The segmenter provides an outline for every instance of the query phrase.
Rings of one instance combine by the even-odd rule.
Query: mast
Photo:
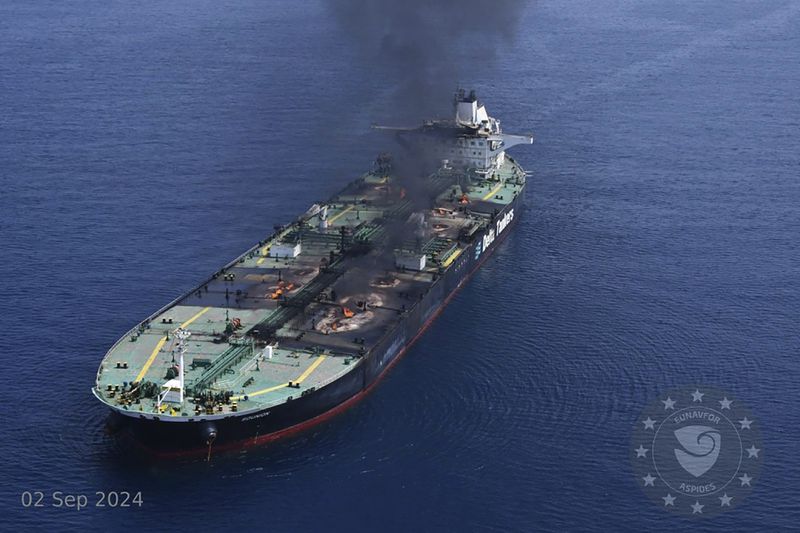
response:
[[[179,372],[180,392],[179,397],[181,405],[184,401],[185,389],[185,363],[186,341],[191,334],[189,331],[178,328],[176,334],[179,340],[178,346],[180,359],[179,362]]]

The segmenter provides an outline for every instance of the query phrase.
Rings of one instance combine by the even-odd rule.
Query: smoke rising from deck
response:
[[[470,86],[491,79],[502,47],[513,43],[526,0],[330,0],[327,5],[341,30],[341,38],[352,48],[370,80],[368,84],[376,89],[373,95],[367,95],[367,100],[378,104],[378,108],[404,116],[413,123],[426,118],[448,115],[452,94],[458,85]]]
[[[327,5],[340,30],[340,37],[356,59],[351,72],[341,72],[342,76],[364,80],[357,84],[351,98],[368,117],[369,122],[403,126],[417,126],[425,119],[452,118],[453,94],[458,87],[472,88],[493,78],[503,47],[513,43],[524,8],[528,2],[522,0],[330,0]],[[439,159],[395,145],[390,149],[393,155],[393,175],[396,186],[403,188],[406,200],[412,203],[414,211],[426,211],[433,207],[433,197],[425,179],[441,164]],[[407,244],[416,231],[416,224],[399,221],[387,221],[384,249],[360,258],[355,263],[376,275],[394,268],[394,248]],[[372,279],[347,276],[338,283],[341,295],[368,292]],[[387,142],[391,142],[392,134],[384,134]]]

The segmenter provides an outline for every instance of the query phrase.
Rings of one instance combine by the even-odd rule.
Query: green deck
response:
[[[370,271],[357,263],[344,260],[329,287],[306,302],[299,295],[315,286],[326,272],[324,262],[341,251],[341,228],[346,228],[348,244],[380,234],[379,221],[396,216],[406,216],[401,192],[395,187],[393,178],[368,173],[328,202],[328,229],[319,229],[316,216],[303,217],[246,251],[214,276],[131,330],[108,351],[98,372],[95,395],[114,409],[128,414],[177,420],[200,417],[204,419],[257,410],[289,400],[334,381],[357,366],[362,358],[399,319],[398,309],[405,306],[407,295],[421,292],[470,245],[459,240],[459,232],[466,228],[485,228],[494,203],[499,208],[511,201],[524,187],[525,175],[515,162],[508,157],[495,178],[489,181],[473,175],[466,209],[460,201],[462,192],[452,171],[430,177],[437,191],[437,208],[427,213],[430,227],[442,226],[430,235],[428,265],[423,271],[392,270]],[[205,392],[233,394],[227,401],[215,402],[211,411],[194,403],[190,396],[181,403],[162,403],[159,409],[155,397],[137,398],[126,392],[148,382],[160,387],[167,381],[167,371],[178,362],[175,333],[179,327],[191,333],[185,345],[185,386],[191,391],[205,381]],[[303,251],[295,258],[269,257],[270,249],[283,240],[300,238]],[[275,339],[262,339],[255,331],[281,312],[292,318],[281,323]],[[220,336],[236,319],[241,326],[220,342]],[[389,275],[394,281],[392,286],[382,287],[374,280]],[[343,306],[358,312],[354,318],[345,318]],[[361,292],[348,291],[346,287],[361,283]],[[302,308],[289,313],[292,303],[303,302]],[[361,299],[370,303],[362,310],[355,307]],[[268,341],[274,347],[271,359],[266,354]],[[283,293],[276,299],[272,298],[283,282]],[[212,368],[192,364],[210,361]],[[483,204],[483,214],[470,210]]]

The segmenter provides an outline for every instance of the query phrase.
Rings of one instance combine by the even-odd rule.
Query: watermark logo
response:
[[[675,449],[676,458],[682,467],[696,478],[700,477],[714,466],[718,458],[721,445],[721,433],[708,426],[696,426],[692,425],[679,428],[674,431],[675,437],[684,449]]]
[[[697,518],[713,516],[731,508],[743,500],[755,485],[764,457],[758,424],[742,402],[731,395],[711,387],[698,386],[671,391],[663,395],[643,412],[634,430],[631,445],[631,460],[638,483],[649,497],[661,507],[669,511]]]

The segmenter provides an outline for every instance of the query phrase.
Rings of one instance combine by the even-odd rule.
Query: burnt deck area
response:
[[[427,180],[422,196],[411,198],[402,179],[374,171],[361,177],[324,204],[316,204],[293,223],[280,228],[191,291],[135,327],[111,348],[99,369],[95,395],[116,409],[169,417],[216,416],[264,408],[335,380],[353,369],[357,360],[375,346],[418,301],[430,286],[524,187],[524,173],[509,157],[493,177],[467,176],[451,170],[436,173]],[[175,377],[181,354],[184,358],[186,397],[182,402],[164,402],[142,390],[158,390]],[[397,264],[398,253],[425,259],[414,267]],[[189,334],[182,341],[177,333]]]

